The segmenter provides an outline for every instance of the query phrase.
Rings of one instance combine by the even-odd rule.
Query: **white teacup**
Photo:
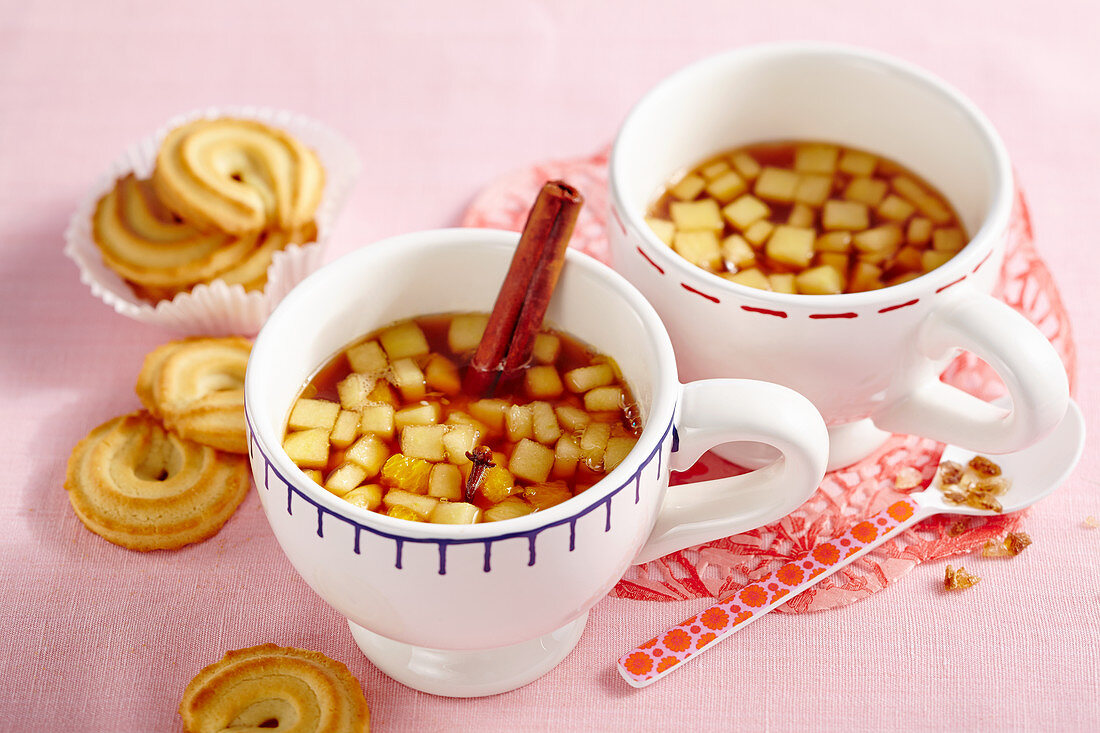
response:
[[[1000,453],[1024,448],[1050,431],[1066,412],[1068,380],[1055,350],[1032,324],[990,295],[1003,261],[1013,196],[1012,172],[1003,144],[987,119],[956,90],[924,71],[884,55],[835,45],[791,43],[749,47],[698,62],[661,82],[640,101],[623,124],[613,148],[609,171],[612,215],[609,230],[614,264],[652,303],[669,330],[685,378],[739,377],[769,380],[797,389],[817,406],[830,428],[830,469],[852,463],[874,450],[891,431],[921,435],[981,452]],[[719,152],[756,142],[776,140],[830,141],[872,151],[902,163],[939,188],[956,208],[973,239],[954,259],[922,277],[877,291],[826,296],[781,294],[741,286],[695,267],[662,243],[643,222],[648,206],[677,172]],[[1012,409],[1001,409],[939,382],[939,376],[960,349],[975,353],[994,368],[1008,387]],[[744,451],[718,451],[752,466],[752,454]]]
[[[434,313],[490,310],[519,235],[495,230],[454,229],[399,236],[359,250],[314,273],[290,293],[263,327],[253,348],[245,384],[250,456],[264,511],[284,552],[307,583],[348,621],[359,647],[382,671],[413,688],[448,696],[479,696],[515,689],[548,671],[572,649],[585,625],[588,610],[612,588],[629,564],[764,524],[787,514],[809,496],[823,476],[828,452],[826,426],[808,400],[785,387],[746,380],[713,380],[680,385],[670,340],[654,310],[628,282],[601,263],[571,250],[546,321],[616,359],[642,410],[645,426],[635,448],[621,465],[584,493],[556,507],[504,522],[462,526],[408,522],[352,506],[311,481],[292,463],[281,447],[288,412],[305,382],[340,349],[364,335],[397,320]],[[668,488],[669,469],[685,469],[714,444],[737,440],[761,441],[777,448],[785,457],[772,467],[740,476]]]

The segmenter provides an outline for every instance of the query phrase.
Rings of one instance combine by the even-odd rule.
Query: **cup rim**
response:
[[[251,438],[278,476],[316,506],[384,536],[429,541],[477,541],[525,535],[539,529],[568,522],[594,510],[633,481],[636,473],[646,466],[671,432],[680,390],[671,341],[656,311],[634,286],[607,265],[575,249],[567,249],[564,275],[573,267],[599,277],[607,291],[614,292],[643,320],[645,335],[658,357],[652,404],[642,433],[627,459],[582,494],[553,507],[508,520],[468,525],[452,525],[402,520],[354,506],[310,480],[283,450],[281,435],[274,435],[266,426],[270,420],[255,420],[254,411],[266,418],[269,402],[258,395],[257,370],[275,361],[281,341],[274,333],[287,314],[309,306],[316,293],[330,292],[326,283],[335,273],[350,269],[368,270],[372,261],[398,251],[401,257],[415,261],[434,248],[459,246],[476,238],[492,248],[513,250],[520,234],[501,230],[472,228],[450,228],[416,232],[390,237],[350,252],[312,273],[287,295],[264,324],[253,345],[245,381],[245,416]],[[253,463],[259,458],[251,453]]]
[[[977,269],[996,245],[1010,221],[1013,199],[1013,173],[1005,146],[993,125],[977,106],[956,88],[925,69],[891,55],[852,45],[823,42],[793,41],[750,45],[701,59],[667,76],[650,89],[629,111],[617,134],[609,157],[608,172],[610,202],[616,219],[620,212],[625,219],[622,228],[632,227],[648,246],[648,254],[657,256],[662,264],[675,269],[681,277],[701,281],[709,288],[727,292],[742,299],[793,307],[810,306],[821,308],[857,308],[891,300],[906,300]],[[875,64],[889,72],[916,82],[944,97],[955,106],[979,132],[994,165],[993,197],[988,211],[968,244],[952,259],[930,272],[903,283],[865,292],[822,295],[780,293],[753,288],[727,280],[690,263],[670,250],[644,222],[644,213],[625,203],[619,184],[623,142],[660,93],[705,69],[732,64],[747,58],[783,58],[833,56]]]

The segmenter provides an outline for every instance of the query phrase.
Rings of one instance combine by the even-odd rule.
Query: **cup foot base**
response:
[[[439,696],[466,698],[488,696],[510,691],[526,685],[547,673],[564,659],[578,642],[589,617],[587,612],[575,620],[554,631],[532,640],[494,649],[466,651],[442,650],[418,647],[382,637],[348,620],[349,627],[356,643],[367,658],[386,675],[411,688]]]
[[[869,418],[829,428],[830,451],[827,470],[831,471],[851,465],[865,458],[876,450],[889,438],[891,434],[876,427]],[[757,469],[769,465],[779,458],[779,452],[773,447],[761,443],[739,442],[730,443],[715,447],[713,451],[722,458],[749,469]]]

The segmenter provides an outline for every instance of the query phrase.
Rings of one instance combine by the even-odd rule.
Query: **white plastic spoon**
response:
[[[818,544],[813,550],[783,566],[771,574],[744,587],[733,596],[688,619],[622,656],[618,661],[619,672],[631,686],[644,687],[660,679],[788,600],[819,582],[902,531],[931,516],[942,513],[976,516],[991,516],[995,512],[946,503],[940,489],[932,487],[898,500],[879,513],[855,525],[842,535]],[[1048,495],[1063,482],[1078,462],[1084,446],[1085,429],[1080,409],[1071,401],[1062,422],[1044,439],[1025,450],[993,457],[1012,482],[1008,492],[998,497],[1005,513],[1020,511]],[[948,445],[941,458],[965,465],[976,454]]]

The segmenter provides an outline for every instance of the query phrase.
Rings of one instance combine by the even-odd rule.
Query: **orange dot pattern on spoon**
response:
[[[812,585],[821,574],[835,565],[844,562],[885,535],[895,530],[912,517],[917,508],[916,501],[906,498],[895,502],[881,512],[854,525],[844,534],[817,545],[811,551],[782,566],[769,575],[742,588],[731,597],[712,606],[625,654],[618,661],[620,671],[627,680],[640,686],[668,673],[673,667],[704,651],[741,626],[762,615]]]

